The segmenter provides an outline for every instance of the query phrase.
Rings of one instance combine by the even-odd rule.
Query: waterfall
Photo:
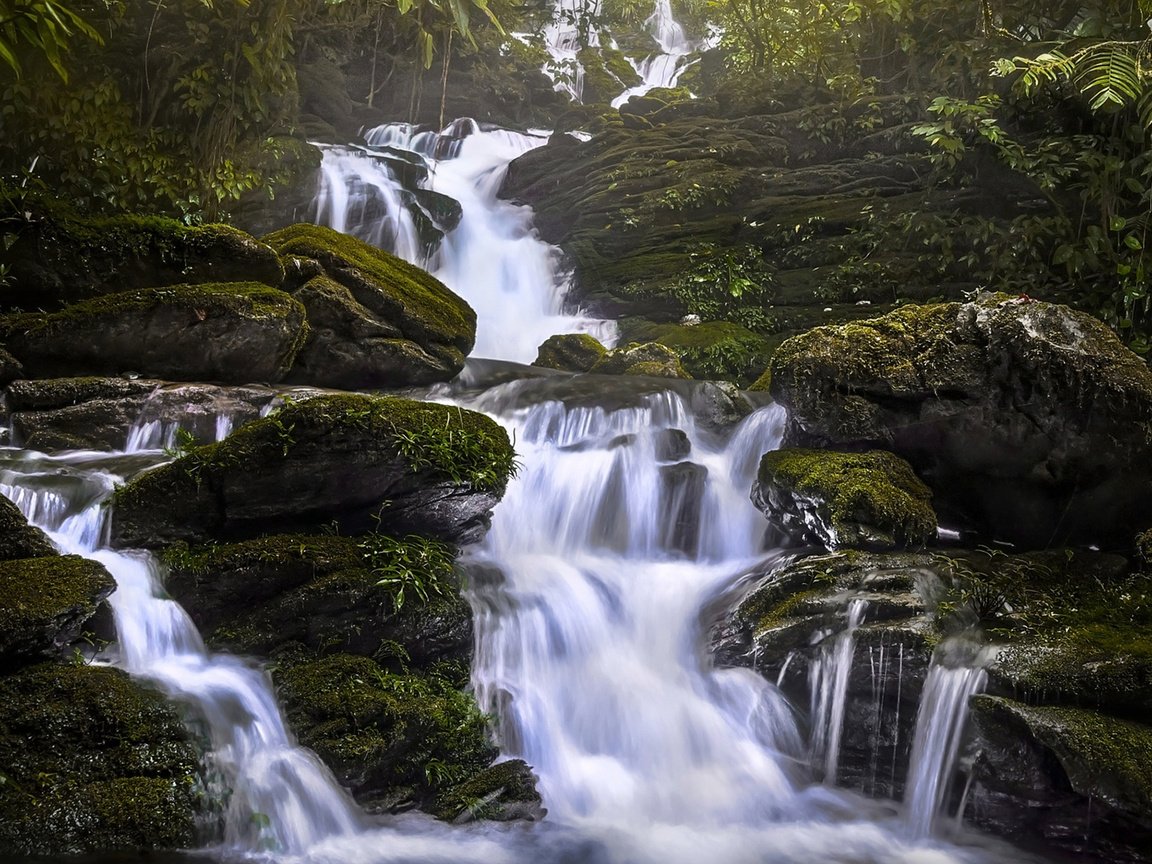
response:
[[[477,311],[478,325],[474,356],[529,362],[535,359],[538,346],[548,337],[560,333],[587,332],[612,345],[616,325],[564,308],[570,285],[558,249],[540,240],[532,225],[532,209],[497,198],[510,161],[545,142],[543,137],[498,129],[482,130],[472,121],[456,121],[441,133],[426,132],[406,124],[388,124],[368,131],[369,149],[324,146],[319,187],[314,206],[316,221],[379,246],[431,272]],[[462,216],[432,253],[421,244],[411,205],[404,203],[404,183],[394,158],[382,159],[379,153],[401,153],[427,167],[427,173],[415,188],[434,191],[458,201]]]
[[[655,10],[644,23],[645,28],[659,43],[661,50],[640,61],[629,60],[642,80],[641,84],[627,89],[612,101],[612,107],[619,108],[634,96],[643,95],[653,89],[675,87],[681,74],[694,62],[690,56],[701,47],[698,43],[687,39],[682,27],[673,16],[670,0],[656,0]]]
[[[845,627],[810,665],[811,709],[812,734],[810,747],[813,759],[822,761],[823,776],[826,783],[835,785],[837,775],[849,680],[855,650],[855,631],[863,621],[867,605],[865,600],[857,598],[850,601],[847,608]]]
[[[987,678],[986,672],[978,666],[950,667],[934,661],[926,679],[917,717],[905,794],[908,831],[915,837],[929,836],[947,799],[950,783],[963,738],[971,697],[983,689]]]
[[[106,464],[115,463],[115,456],[79,452],[56,458],[38,457],[7,459],[0,473],[0,492],[15,502],[30,522],[45,531],[62,553],[83,555],[104,564],[118,586],[109,599],[118,633],[112,660],[127,672],[150,682],[183,705],[207,728],[211,744],[206,761],[211,775],[218,775],[229,799],[224,828],[226,845],[237,851],[300,852],[331,836],[355,832],[361,820],[349,797],[315,755],[297,746],[285,725],[267,674],[258,666],[236,657],[209,653],[185,610],[164,596],[155,559],[146,552],[117,552],[105,547],[108,496],[122,477],[104,468],[91,469],[94,457]]]

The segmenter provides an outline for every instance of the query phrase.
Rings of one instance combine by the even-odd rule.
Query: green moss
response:
[[[509,760],[489,767],[462,783],[452,786],[437,796],[429,811],[438,818],[447,821],[459,820],[466,811],[472,819],[500,817],[507,813],[509,804],[539,805],[541,799],[528,766],[520,760]]]
[[[980,695],[972,704],[978,715],[992,717],[1024,729],[1028,735],[1052,752],[1064,770],[1073,789],[1084,797],[1101,799],[1126,811],[1143,815],[1152,812],[1152,764],[1146,756],[1152,749],[1152,728],[1146,725],[1113,718],[1095,711],[1066,707],[1028,706],[1005,699]]]
[[[622,328],[622,341],[635,342],[654,342],[670,348],[675,351],[684,367],[692,377],[708,380],[727,380],[740,385],[747,385],[770,358],[769,343],[762,337],[740,325],[725,321],[711,321],[693,325],[655,324],[632,319]]]
[[[573,372],[588,372],[608,351],[601,343],[589,334],[563,334],[550,337],[539,346],[537,359],[531,365]]]
[[[350,288],[358,287],[349,282],[349,269],[357,270],[361,280],[366,280],[382,295],[378,298],[398,319],[397,324],[410,339],[425,336],[454,345],[465,354],[471,350],[475,334],[476,320],[474,311],[440,282],[421,269],[357,239],[322,226],[297,224],[272,233],[261,239],[283,256],[297,256],[317,260],[330,277]]]
[[[75,635],[80,625],[94,614],[98,605],[115,587],[115,582],[100,563],[70,555],[5,561],[0,563],[0,654],[6,661],[16,657],[31,657],[51,652],[59,641]]]
[[[921,547],[935,536],[937,521],[931,506],[931,492],[915,475],[907,462],[888,452],[846,453],[819,450],[785,449],[767,453],[760,463],[759,482],[762,486],[779,486],[802,500],[815,501],[832,533],[831,542],[851,545],[861,540],[861,525],[865,535],[876,531],[899,546]]]
[[[17,506],[0,494],[0,561],[55,556],[57,552],[43,532],[29,525]]]
[[[593,374],[616,375],[631,375],[687,379],[692,378],[683,367],[676,352],[666,346],[654,343],[632,344],[609,351],[588,370]]]
[[[340,654],[278,669],[275,675],[289,718],[302,743],[312,748],[362,796],[384,796],[389,788],[412,787],[419,801],[429,801],[438,789],[467,778],[488,765],[496,752],[486,739],[486,719],[479,712],[472,697],[455,689],[451,683],[432,675],[402,675],[385,672],[369,658]]]
[[[772,373],[770,368],[767,368],[747,389],[751,391],[766,392],[771,389]]]
[[[0,772],[6,781],[0,785],[0,851],[47,854],[185,847],[193,844],[197,804],[198,756],[182,723],[160,695],[142,689],[123,672],[109,668],[44,664],[0,680]]]
[[[25,380],[14,383],[9,390],[9,405],[14,411],[35,410],[51,410],[99,399],[115,399],[150,392],[156,388],[156,382],[122,377],[80,376],[52,379]]]

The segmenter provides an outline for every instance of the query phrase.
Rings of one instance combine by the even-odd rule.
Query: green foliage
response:
[[[56,0],[0,0],[0,60],[7,64],[17,77],[21,77],[24,69],[20,59],[22,53],[31,49],[46,61],[60,78],[67,82],[69,76],[64,61],[69,40],[78,33],[97,43],[102,43],[102,37],[81,15]]]
[[[483,435],[477,435],[462,419],[462,410],[458,408],[461,417],[455,425],[448,417],[442,425],[430,422],[395,428],[394,438],[397,448],[414,472],[429,471],[477,490],[502,488],[509,478],[514,477],[520,468],[513,451],[493,447],[490,439]]]
[[[755,331],[766,332],[772,330],[772,321],[766,310],[774,295],[773,275],[760,249],[755,246],[722,247],[715,244],[699,244],[689,251],[690,269],[670,284],[668,292],[683,304],[688,313],[697,315],[703,320],[731,320]]]
[[[358,544],[367,567],[378,580],[377,584],[391,590],[394,611],[400,612],[412,597],[424,606],[432,599],[452,596],[458,589],[454,576],[455,553],[452,547],[435,540],[414,535],[397,539],[374,533],[361,538]]]

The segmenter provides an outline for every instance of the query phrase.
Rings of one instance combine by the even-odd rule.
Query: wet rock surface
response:
[[[223,442],[203,448],[137,478],[116,496],[112,535],[117,544],[156,547],[176,540],[237,539],[271,531],[314,530],[335,524],[351,535],[372,529],[401,534],[411,530],[457,543],[477,538],[487,529],[489,512],[502,494],[512,467],[513,454],[505,432],[490,419],[463,409],[399,399],[343,395],[315,397],[244,427]]]
[[[973,528],[986,537],[1008,540],[1030,549],[1066,542],[1125,544],[1149,519],[1149,431],[1152,427],[1152,371],[1101,322],[1065,307],[996,295],[969,302],[905,308],[866,322],[816,329],[788,341],[773,355],[770,393],[790,411],[786,445],[888,449],[908,460],[935,494],[936,507],[945,524]]]

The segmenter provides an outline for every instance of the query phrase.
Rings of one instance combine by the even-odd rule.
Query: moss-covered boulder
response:
[[[438,818],[459,824],[481,819],[496,821],[508,821],[521,819],[534,820],[543,817],[542,799],[536,788],[536,778],[531,769],[523,760],[516,759],[500,762],[478,773],[471,778],[448,789],[438,792],[429,810]]]
[[[611,375],[632,375],[637,376],[688,379],[692,377],[684,368],[676,351],[666,346],[654,343],[632,344],[610,350],[587,371],[594,374]]]
[[[176,461],[138,477],[115,495],[112,532],[115,542],[130,546],[160,546],[175,540],[238,539],[275,531],[315,531],[335,525],[346,535],[378,530],[397,535],[417,533],[458,543],[479,537],[487,528],[490,509],[497,503],[516,464],[505,430],[484,415],[453,407],[388,397],[349,395],[320,396],[290,406],[243,428],[220,443],[196,449]]]
[[[0,494],[0,562],[22,559],[37,558],[57,555],[56,550],[45,534],[39,529],[29,525],[18,507],[4,496]]]
[[[80,375],[119,375],[128,371],[148,377],[242,383],[280,380],[290,367],[307,333],[303,305],[282,291],[252,282],[191,285],[185,284],[111,294],[84,301],[54,313],[26,313],[0,318],[0,336],[31,378],[47,378]]]
[[[972,302],[901,308],[881,317],[852,324],[819,328],[786,341],[772,357],[770,393],[790,411],[786,445],[889,449],[906,458],[936,493],[937,509],[952,524],[1035,548],[1067,541],[1128,546],[1134,533],[1152,521],[1152,497],[1146,493],[1152,478],[1152,372],[1141,359],[1127,350],[1105,324],[1066,307],[990,294]]]
[[[571,372],[588,372],[609,350],[590,334],[563,334],[550,337],[539,346],[537,359],[531,365]]]
[[[161,695],[143,689],[121,671],[105,667],[43,664],[0,679],[0,849],[4,859],[27,854],[51,855],[128,852],[193,846],[197,817],[202,804],[198,754],[179,718]]]
[[[10,268],[8,279],[0,290],[0,308],[52,310],[103,294],[168,285],[252,281],[275,287],[283,282],[284,272],[276,252],[244,232],[225,225],[188,226],[171,219],[139,216],[79,217],[57,203],[37,202],[32,205],[34,219],[20,220],[15,242],[4,257]]]
[[[1140,861],[1152,844],[1152,764],[1146,756],[1152,749],[1152,727],[1080,708],[1027,705],[1004,697],[978,696],[972,701],[972,715],[979,740],[968,818],[1010,836],[1040,837],[1057,847],[1089,860]]]
[[[459,594],[459,581],[454,568],[455,551],[443,543],[418,537],[393,538],[372,534],[357,538],[322,535],[278,535],[230,544],[171,548],[164,555],[169,571],[166,589],[188,611],[211,647],[264,657],[301,646],[317,653],[334,650],[371,657],[391,669],[396,662],[422,667],[447,657],[467,661],[472,647],[471,611]]]
[[[95,614],[99,605],[115,589],[115,582],[101,564],[77,556],[53,556],[0,561],[0,667],[11,667],[59,655],[62,649],[76,640],[84,623]]]
[[[691,324],[660,324],[631,319],[622,327],[622,341],[660,344],[674,350],[685,370],[694,378],[705,380],[727,380],[743,387],[753,381],[767,363],[773,348],[772,342],[740,325],[725,321],[713,321]]]
[[[458,373],[475,342],[476,316],[466,302],[425,271],[361,241],[321,226],[297,224],[265,236],[263,240],[284,256],[293,258],[292,269],[307,279],[296,289],[296,297],[305,305],[313,332],[297,359],[292,380],[347,389],[406,386],[448,380]]]
[[[888,452],[845,453],[818,450],[784,449],[764,454],[752,493],[753,501],[792,542],[820,544],[830,549],[857,548],[876,550],[923,548],[935,538],[937,526],[929,491],[904,460]]]
[[[490,764],[497,751],[486,738],[486,721],[471,696],[457,688],[465,682],[454,682],[438,674],[398,674],[385,671],[369,657],[337,654],[296,664],[281,662],[273,672],[289,721],[303,745],[313,749],[369,810],[403,809],[414,804],[426,806],[456,784],[470,779]]]
[[[47,451],[63,449],[124,450],[131,430],[155,424],[157,441],[144,443],[158,448],[163,445],[164,431],[179,427],[201,443],[216,441],[218,423],[225,418],[232,427],[256,420],[277,395],[271,388],[256,386],[222,386],[143,379],[86,376],[71,378],[24,380],[12,383],[7,390],[12,428],[17,440],[28,449]]]

